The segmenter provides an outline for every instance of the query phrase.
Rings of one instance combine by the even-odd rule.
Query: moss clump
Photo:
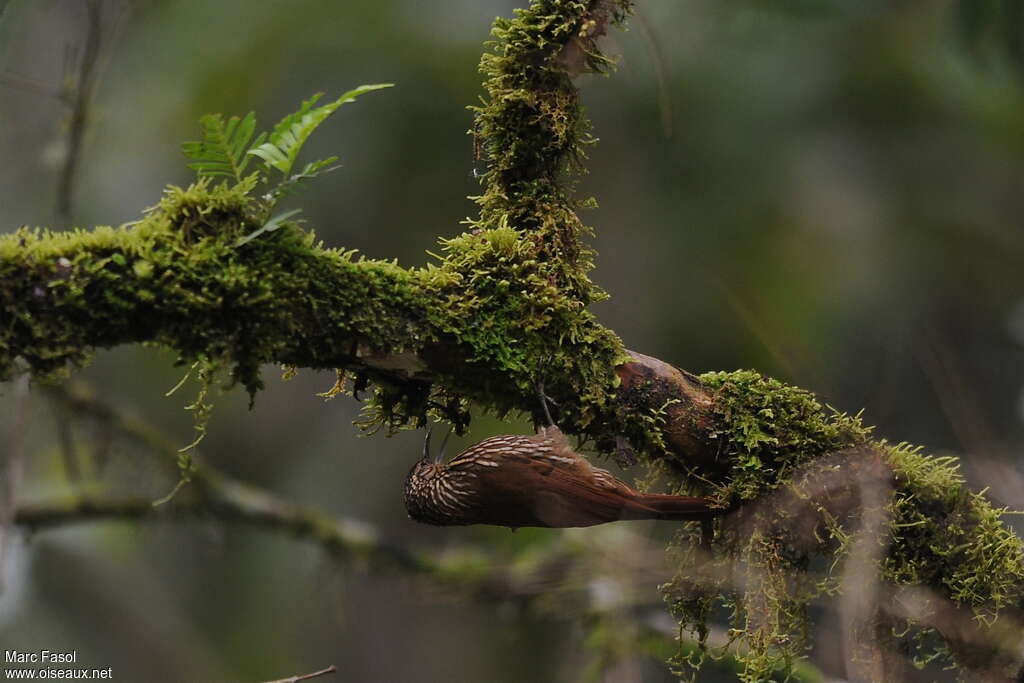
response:
[[[479,386],[486,386],[492,395],[483,401],[501,413],[524,403],[540,411],[536,382],[545,381],[545,390],[554,397],[573,397],[560,403],[565,407],[559,419],[584,427],[599,416],[612,397],[617,382],[613,370],[623,353],[618,337],[598,324],[582,303],[560,290],[543,253],[542,236],[506,227],[466,234],[444,242],[445,259],[441,267],[427,269],[423,275],[424,289],[441,304],[432,310],[431,324],[466,348],[466,367],[443,384],[456,388],[477,385],[475,397],[479,401]]]
[[[578,218],[569,175],[582,169],[585,147],[593,142],[571,77],[583,69],[605,73],[613,63],[597,48],[596,39],[605,32],[608,22],[622,23],[632,4],[628,0],[537,0],[527,9],[517,10],[514,19],[497,19],[480,66],[487,94],[481,106],[471,108],[475,113],[474,135],[488,169],[483,176],[484,191],[477,199],[481,216],[472,225],[483,230],[506,227],[539,233],[541,252],[558,288],[585,305],[603,295],[585,275],[592,266],[592,252],[584,247],[581,237],[588,231]]]
[[[515,406],[534,405],[538,414],[537,381],[563,407],[558,420],[582,429],[600,423],[606,431],[616,420],[609,408],[618,382],[612,370],[626,355],[617,336],[597,324],[586,305],[605,296],[589,279],[593,253],[581,241],[589,231],[576,216],[581,204],[572,198],[572,174],[582,169],[583,148],[592,142],[571,76],[580,70],[605,71],[612,63],[595,45],[609,22],[623,21],[630,2],[538,0],[511,19],[497,19],[480,66],[487,95],[475,111],[474,136],[481,156],[489,166],[482,177],[483,193],[477,198],[481,213],[468,232],[444,243],[444,263],[425,274],[425,287],[446,304],[431,321],[443,332],[467,347],[470,367],[444,378],[444,385],[454,389],[476,387],[475,400],[482,385],[487,393],[482,402],[502,413]]]
[[[729,611],[737,657],[745,663],[742,681],[766,680],[771,671],[794,666],[809,648],[808,606],[817,598],[852,588],[841,583],[848,562],[868,561],[878,604],[870,604],[863,628],[885,651],[910,651],[920,662],[940,656],[968,670],[1008,665],[1015,659],[995,629],[982,628],[980,650],[976,641],[944,628],[941,639],[932,621],[894,610],[885,597],[902,585],[926,589],[936,605],[962,611],[961,619],[995,625],[1006,610],[1024,607],[1024,550],[1020,540],[1000,520],[1000,510],[965,487],[954,459],[925,456],[918,449],[871,439],[860,419],[821,406],[810,393],[747,371],[708,374],[701,378],[715,397],[706,436],[719,444],[721,469],[681,482],[681,488],[715,495],[726,506],[740,504],[738,511],[718,523],[710,540],[692,528],[680,531],[672,545],[681,569],[662,590],[681,626],[703,639],[711,613],[722,606]],[[679,675],[692,675],[706,659],[722,653],[706,648],[682,653],[673,661]]]
[[[753,371],[708,372],[699,378],[713,397],[710,422],[704,433],[726,468],[717,483],[724,484],[718,493],[726,505],[754,499],[788,481],[797,467],[824,454],[865,444],[869,432],[858,419],[820,405],[812,393],[763,376]]]
[[[476,133],[489,164],[479,218],[470,232],[444,243],[445,257],[440,266],[408,270],[391,263],[359,259],[351,252],[322,249],[293,222],[266,234],[266,205],[254,192],[255,175],[232,185],[203,179],[187,188],[170,188],[160,203],[132,227],[61,234],[28,231],[0,240],[0,299],[14,320],[0,332],[0,377],[9,377],[16,357],[24,357],[35,375],[86,362],[90,348],[148,340],[174,348],[187,364],[201,358],[221,363],[252,393],[260,389],[259,364],[276,361],[302,367],[353,368],[352,388],[356,393],[374,384],[368,425],[394,428],[421,420],[431,405],[440,417],[465,425],[468,396],[501,414],[513,407],[536,406],[536,381],[544,380],[547,392],[564,407],[560,420],[610,432],[620,421],[610,408],[617,382],[612,368],[625,357],[619,339],[596,323],[585,306],[603,295],[586,277],[592,263],[581,237],[587,230],[578,219],[569,179],[590,140],[569,71],[606,69],[612,63],[597,50],[595,41],[609,22],[622,20],[629,2],[560,2],[540,0],[510,20],[497,21],[491,51],[481,60],[488,96],[477,112]],[[432,380],[378,372],[360,358],[377,353],[430,357]]]
[[[260,389],[259,364],[352,369],[354,394],[374,384],[368,426],[397,428],[433,414],[465,426],[469,399],[498,413],[525,407],[539,414],[536,381],[557,400],[559,422],[597,436],[602,449],[624,434],[652,460],[665,459],[663,430],[670,405],[634,411],[616,396],[615,366],[627,359],[618,337],[598,325],[586,307],[604,295],[588,279],[592,256],[582,241],[588,230],[578,218],[571,180],[592,141],[570,77],[580,70],[604,71],[611,63],[594,45],[609,23],[622,20],[631,3],[620,0],[537,0],[513,19],[497,21],[490,49],[481,62],[488,94],[477,111],[475,134],[488,164],[478,218],[469,232],[445,242],[442,263],[418,270],[357,257],[353,252],[325,248],[293,222],[271,231],[251,181],[213,186],[207,181],[169,190],[161,203],[132,226],[60,233],[24,229],[0,241],[0,379],[10,378],[20,357],[37,376],[85,362],[91,348],[148,340],[173,348],[186,360],[226,367],[251,393]],[[873,441],[860,419],[823,407],[809,393],[744,370],[701,377],[713,400],[709,410],[695,409],[693,431],[719,454],[711,467],[673,461],[672,481],[680,489],[716,496],[723,506],[741,506],[708,535],[684,528],[673,543],[681,571],[663,590],[680,624],[704,639],[712,609],[728,608],[745,681],[763,680],[796,667],[808,644],[808,607],[813,599],[840,589],[839,569],[862,548],[860,530],[873,519],[884,520],[882,532],[869,539],[883,550],[870,558],[887,586],[916,586],[987,624],[1023,602],[1022,546],[983,497],[966,491],[952,461],[924,456],[914,449]],[[895,647],[894,628],[912,638],[908,646],[924,658],[943,653],[966,668],[979,668],[1004,656],[945,634],[945,643],[928,637],[929,621],[876,609],[871,626],[881,643]],[[426,365],[403,374],[367,361],[377,353]],[[699,647],[675,658],[679,672],[692,671],[712,651]]]
[[[202,180],[186,189],[170,188],[162,201],[134,225],[63,233],[25,229],[0,239],[0,298],[6,323],[0,331],[0,377],[10,377],[16,356],[26,360],[33,374],[40,375],[85,362],[91,349],[135,342],[155,342],[175,349],[186,363],[202,357],[222,360],[251,393],[260,387],[258,364],[271,361],[290,362],[307,367],[335,367],[354,353],[356,339],[377,349],[411,347],[414,341],[406,313],[417,310],[415,277],[393,264],[359,259],[351,252],[315,247],[314,237],[290,223],[241,247],[236,240],[259,225],[253,218],[258,208],[242,186],[214,186]]]
[[[355,368],[352,385],[360,390],[374,383],[372,425],[395,427],[421,420],[431,404],[442,417],[465,424],[466,396],[499,413],[525,405],[539,409],[534,382],[546,379],[548,394],[563,398],[564,418],[584,425],[601,420],[617,386],[613,369],[623,353],[617,337],[599,325],[580,302],[557,289],[538,234],[506,228],[463,235],[445,242],[445,262],[422,269],[403,269],[394,263],[361,259],[352,251],[325,249],[293,222],[239,246],[238,240],[260,227],[259,206],[241,186],[214,186],[202,180],[187,188],[170,188],[161,202],[134,225],[63,233],[24,229],[0,239],[0,299],[6,324],[0,330],[0,376],[10,377],[20,356],[37,376],[86,363],[92,348],[151,341],[175,350],[188,365],[201,358],[221,363],[252,393],[260,388],[259,366],[267,361],[314,368]],[[430,360],[432,381],[374,371],[359,359],[376,351],[397,357],[406,352]]]
[[[352,251],[325,249],[293,222],[239,246],[238,240],[260,227],[260,207],[243,186],[212,185],[204,180],[186,188],[170,188],[161,202],[134,225],[63,233],[24,229],[0,239],[0,298],[6,323],[0,331],[0,377],[11,375],[16,357],[24,358],[36,376],[85,363],[92,348],[151,341],[176,350],[185,364],[202,358],[220,363],[252,393],[260,388],[259,366],[267,361],[314,368],[354,367],[353,386],[360,390],[374,383],[371,424],[395,427],[421,420],[430,404],[446,419],[465,423],[467,395],[497,413],[525,405],[539,409],[534,382],[545,378],[552,396],[583,398],[579,403],[565,399],[565,417],[584,425],[599,418],[615,391],[614,365],[622,354],[619,339],[595,322],[579,301],[561,293],[541,252],[539,235],[506,228],[460,236],[445,243],[446,262],[423,269],[403,269],[394,263],[360,258]],[[430,359],[436,383],[413,377],[404,380],[361,363],[359,358],[377,352],[399,357],[404,352]]]

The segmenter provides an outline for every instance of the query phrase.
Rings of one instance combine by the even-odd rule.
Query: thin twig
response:
[[[482,599],[498,601],[523,598],[523,587],[512,583],[503,570],[467,583],[463,564],[451,564],[383,541],[374,525],[355,519],[331,516],[319,510],[287,501],[270,492],[234,479],[207,465],[197,463],[192,476],[193,485],[165,509],[153,507],[151,499],[143,497],[87,496],[41,501],[20,506],[15,514],[14,522],[30,531],[84,522],[107,520],[156,521],[187,517],[207,518],[246,524],[286,533],[318,544],[333,556],[356,559],[373,568],[394,573],[428,577],[441,585],[451,586]],[[69,413],[89,416],[103,423],[107,428],[140,446],[143,452],[154,456],[169,473],[177,473],[177,450],[172,442],[146,423],[129,418],[95,398],[80,383],[71,388],[66,385],[44,387],[46,394]]]
[[[6,72],[0,75],[0,86],[5,86],[23,90],[40,95],[57,99],[61,99],[61,92],[55,87],[47,84],[12,72]]]
[[[14,381],[14,403],[13,420],[8,437],[7,449],[0,463],[0,470],[2,474],[0,490],[0,587],[2,587],[4,561],[8,532],[16,516],[15,498],[24,455],[24,438],[27,422],[29,395],[29,374],[23,374]]]
[[[660,121],[664,137],[670,140],[673,136],[673,107],[671,93],[669,86],[665,60],[655,32],[649,23],[644,13],[638,8],[634,14],[641,34],[644,38],[655,72],[657,87],[657,95]]]
[[[89,113],[95,82],[96,67],[102,41],[102,23],[101,0],[90,0],[86,5],[88,27],[78,73],[73,92],[68,95],[72,108],[69,122],[68,147],[64,163],[59,174],[56,211],[58,224],[66,225],[71,219],[77,170],[80,163],[82,143],[89,118]]]
[[[172,520],[187,517],[216,519],[225,522],[236,522],[283,532],[316,542],[333,555],[356,557],[377,568],[406,572],[445,575],[444,567],[401,547],[382,542],[378,539],[376,530],[371,525],[345,518],[333,518],[317,511],[292,504],[265,491],[206,472],[202,486],[195,486],[195,495],[178,497],[172,506],[154,507],[150,498],[134,496],[95,496],[87,495],[22,504],[14,513],[13,522],[31,532],[80,523],[107,520],[146,521]]]
[[[337,670],[336,666],[332,665],[324,669],[307,674],[271,681],[264,682],[267,683],[299,683],[299,682],[335,673]]]
[[[871,627],[875,624],[883,587],[878,569],[889,550],[892,501],[895,492],[892,481],[869,468],[849,467],[843,469],[855,483],[859,496],[856,506],[859,512],[860,528],[853,533],[841,576],[838,603],[838,612],[840,619],[840,640],[846,660],[846,674],[850,680],[885,680],[886,656],[881,645],[872,634]]]
[[[70,482],[80,482],[82,475],[78,455],[71,424],[71,418],[59,404],[53,402],[53,409],[56,428],[65,474]]]
[[[517,575],[506,567],[499,566],[480,574],[479,567],[489,563],[486,552],[474,556],[465,552],[449,560],[413,551],[383,540],[374,525],[350,518],[332,516],[316,509],[292,503],[266,490],[239,481],[200,462],[193,474],[193,485],[165,508],[153,508],[151,499],[138,496],[80,496],[23,504],[16,512],[15,523],[29,531],[41,531],[67,525],[105,520],[160,521],[188,518],[204,518],[239,523],[285,533],[318,544],[331,555],[347,560],[354,559],[373,570],[428,579],[433,584],[482,601],[523,604],[551,590],[552,582],[564,585],[569,550],[553,554],[528,576]],[[82,383],[42,387],[49,397],[71,414],[91,417],[154,457],[171,474],[176,474],[176,446],[148,424],[131,419],[94,397]]]

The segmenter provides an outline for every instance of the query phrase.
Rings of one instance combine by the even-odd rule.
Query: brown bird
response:
[[[706,500],[693,497],[640,493],[606,471],[595,467],[571,448],[562,432],[551,425],[534,435],[512,435],[492,437],[470,447],[446,463],[429,460],[429,437],[424,447],[424,457],[410,470],[405,487],[405,504],[410,517],[416,521],[439,526],[485,524],[512,527],[582,527],[622,520],[658,519],[669,520],[702,520],[726,512],[710,507]]]

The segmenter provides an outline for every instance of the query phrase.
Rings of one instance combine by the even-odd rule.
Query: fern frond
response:
[[[300,171],[281,181],[270,193],[270,197],[274,202],[292,193],[298,189],[303,181],[309,180],[341,168],[340,164],[331,165],[339,159],[336,155],[324,159],[309,163]]]
[[[392,86],[394,84],[372,84],[360,86],[341,95],[337,100],[318,107],[313,107],[322,96],[321,92],[304,101],[299,110],[283,118],[274,128],[267,141],[260,144],[253,144],[247,153],[261,158],[267,167],[277,169],[286,179],[290,179],[291,172],[301,148],[313,131],[337,110],[341,105],[354,100],[364,93]],[[301,175],[309,173],[316,174],[322,166],[311,171],[308,165]]]
[[[271,218],[261,227],[237,240],[234,247],[239,247],[249,242],[262,234],[275,231],[282,227],[287,220],[293,216],[301,212],[300,208],[283,212]],[[295,222],[303,222],[301,221],[292,221]]]
[[[233,178],[237,183],[242,181],[244,172],[251,158],[246,152],[252,146],[260,146],[266,138],[266,133],[262,133],[253,140],[256,123],[254,112],[250,112],[243,119],[233,115],[225,124],[222,114],[207,114],[200,119],[202,140],[183,143],[181,147],[183,154],[193,161],[187,166],[196,171],[200,177],[224,177]]]

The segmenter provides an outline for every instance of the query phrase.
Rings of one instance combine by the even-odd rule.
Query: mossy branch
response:
[[[745,681],[798,661],[808,645],[806,609],[811,599],[839,589],[833,571],[849,553],[869,507],[884,507],[887,532],[876,570],[886,584],[921,586],[983,623],[1024,607],[1024,553],[1020,540],[1000,520],[1001,511],[965,487],[953,461],[875,439],[858,418],[824,408],[808,392],[747,372],[693,375],[658,360],[626,351],[614,333],[598,325],[586,306],[602,295],[587,276],[591,263],[569,178],[589,141],[571,76],[584,68],[600,70],[609,64],[594,42],[608,24],[625,17],[629,2],[536,0],[529,9],[495,25],[495,41],[481,63],[488,95],[477,110],[475,134],[487,163],[479,218],[468,233],[444,242],[440,263],[409,269],[318,244],[312,235],[287,220],[248,239],[267,224],[249,183],[211,185],[206,179],[186,189],[171,188],[160,204],[131,226],[62,233],[26,229],[0,239],[0,379],[10,378],[22,362],[38,377],[84,362],[93,348],[148,341],[172,348],[185,360],[217,359],[252,393],[260,388],[259,366],[268,362],[349,372],[355,394],[372,384],[373,423],[390,428],[422,423],[428,414],[465,426],[469,401],[500,414],[515,409],[539,415],[538,380],[557,404],[556,419],[565,430],[592,438],[600,452],[637,452],[679,489],[711,495],[738,512],[709,533],[684,529],[677,540],[681,574],[664,589],[679,623],[702,635],[716,600],[732,607],[734,632],[747,643]],[[945,632],[944,650],[960,664],[977,670],[979,660],[1020,666],[1002,647],[988,653]],[[723,577],[737,564],[755,578],[756,589],[693,582],[707,562]],[[903,627],[916,640],[907,648],[924,653],[929,621],[917,617],[897,624],[876,609],[878,633]],[[688,548],[710,546],[712,560],[698,561]],[[882,486],[883,497],[865,496],[864,480]],[[808,569],[824,557],[831,563],[822,577]],[[867,476],[828,478],[847,469]]]
[[[354,252],[326,248],[292,222],[239,247],[237,241],[257,226],[253,201],[242,186],[214,186],[202,181],[186,189],[171,188],[164,199],[136,225],[63,233],[23,229],[0,239],[0,378],[10,379],[20,358],[37,377],[85,363],[93,348],[149,341],[176,350],[185,363],[200,358],[221,359],[251,393],[261,388],[259,365],[271,362],[306,368],[337,368],[352,372],[355,390],[375,382],[381,422],[392,427],[423,419],[428,406],[455,423],[465,423],[465,398],[503,413],[513,408],[538,410],[534,386],[540,372],[567,406],[580,405],[572,420],[584,425],[600,419],[615,392],[614,364],[623,354],[617,338],[551,282],[535,242],[511,227],[462,236],[445,242],[446,260],[439,266],[405,269],[393,263],[360,258]]]
[[[580,204],[572,196],[572,175],[583,170],[586,146],[593,143],[572,78],[583,71],[606,72],[614,63],[598,49],[596,39],[605,34],[610,24],[622,24],[631,10],[632,0],[535,0],[528,9],[517,10],[515,19],[497,18],[480,67],[487,93],[480,106],[471,108],[475,113],[474,135],[488,168],[483,177],[484,193],[476,199],[482,210],[474,225],[481,229],[509,226],[536,233],[547,261],[559,265],[552,274],[559,288],[585,305],[605,295],[587,279],[593,253],[581,242],[588,231],[575,213]]]

